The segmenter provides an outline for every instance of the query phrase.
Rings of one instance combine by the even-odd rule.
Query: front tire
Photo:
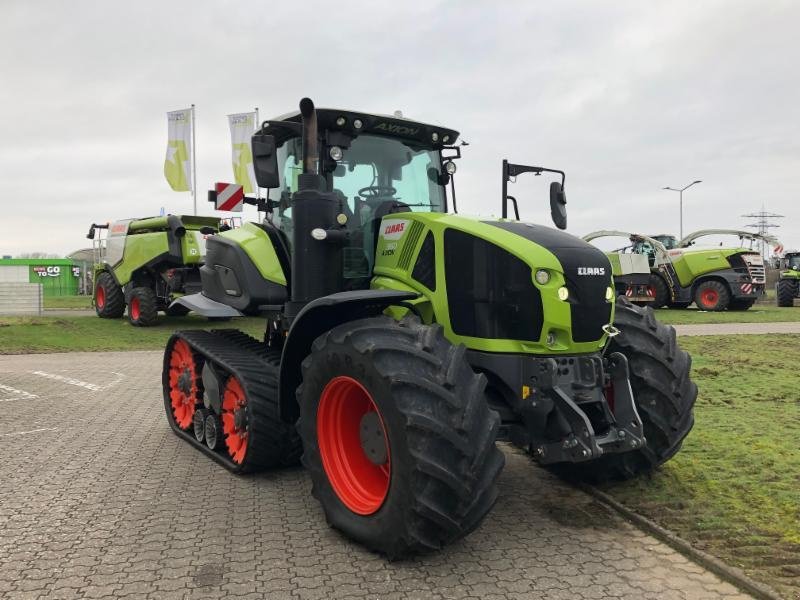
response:
[[[727,309],[730,303],[731,295],[727,285],[717,280],[710,280],[700,283],[697,287],[694,294],[694,300],[699,310],[718,312]]]
[[[454,346],[444,338],[440,325],[426,326],[413,316],[398,322],[387,316],[347,322],[320,336],[313,344],[311,355],[303,362],[303,383],[297,391],[302,414],[298,425],[304,448],[303,462],[311,475],[314,496],[320,501],[329,523],[349,537],[392,558],[439,548],[468,534],[482,522],[497,498],[495,482],[504,464],[504,456],[494,444],[500,422],[497,413],[489,409],[485,394],[486,378],[473,372],[466,359],[464,345]]]
[[[778,307],[793,307],[794,303],[794,299],[798,294],[798,281],[786,278],[778,279],[776,290],[777,303]]]
[[[594,484],[615,480],[629,479],[654,470],[676,454],[694,424],[693,408],[697,395],[697,386],[690,380],[691,356],[677,345],[675,328],[659,323],[652,310],[636,307],[624,297],[619,297],[616,305],[614,325],[622,332],[610,341],[609,352],[621,352],[629,361],[630,381],[636,406],[643,424],[646,443],[642,449],[616,454],[609,454],[587,463],[562,463],[553,466],[552,470],[565,478]]]
[[[158,319],[157,302],[154,291],[150,288],[146,287],[135,287],[131,292],[128,307],[128,319],[131,325],[143,327],[154,325]]]
[[[100,318],[119,318],[124,314],[125,308],[124,294],[121,288],[110,273],[103,272],[98,275],[95,290],[95,297],[94,297],[96,313]]]

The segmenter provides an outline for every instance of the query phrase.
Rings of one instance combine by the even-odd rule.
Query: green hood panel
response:
[[[730,269],[731,265],[727,258],[733,255],[753,252],[739,248],[719,248],[697,249],[672,249],[667,252],[677,274],[679,282],[682,287],[689,287],[696,278],[702,275],[716,271]]]
[[[386,216],[382,221],[378,239],[372,289],[414,290],[422,296],[415,302],[419,311],[442,325],[448,338],[455,343],[464,343],[468,348],[485,351],[545,354],[560,354],[594,352],[605,344],[606,336],[602,333],[595,341],[574,342],[572,304],[559,299],[559,289],[568,285],[568,276],[573,283],[578,272],[574,265],[564,265],[561,261],[572,255],[596,256],[602,272],[602,290],[613,289],[610,265],[601,251],[577,238],[553,229],[506,220],[487,219],[440,213],[403,213]],[[551,278],[544,284],[531,280],[541,297],[542,311],[541,335],[536,341],[459,336],[452,327],[446,285],[444,235],[450,228],[490,242],[524,262],[534,274],[537,270],[546,270]],[[429,288],[413,277],[415,265],[428,235],[432,236],[435,274],[435,289]],[[546,344],[549,333],[555,338],[554,344]],[[613,298],[609,312],[613,323]],[[509,281],[507,285],[510,289],[515,282]],[[605,303],[605,291],[601,291]]]
[[[247,222],[241,227],[223,232],[217,235],[231,240],[238,244],[252,261],[264,279],[282,286],[286,286],[286,278],[275,250],[269,237],[265,231],[253,223]]]

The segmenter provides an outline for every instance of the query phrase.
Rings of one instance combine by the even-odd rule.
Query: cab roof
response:
[[[366,134],[405,139],[417,146],[434,150],[454,145],[459,135],[456,130],[415,121],[401,117],[330,108],[317,108],[316,111],[319,131],[342,132],[352,136]],[[298,134],[283,127],[269,126],[269,119],[262,131],[275,136],[279,145]],[[274,118],[270,121],[286,121],[294,123],[301,123],[300,111],[294,111]],[[359,120],[362,125],[358,128],[353,124]]]

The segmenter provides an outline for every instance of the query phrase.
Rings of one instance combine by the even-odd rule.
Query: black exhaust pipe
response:
[[[285,314],[291,320],[308,302],[342,290],[342,245],[328,237],[328,232],[341,229],[336,220],[339,209],[339,200],[334,194],[326,191],[326,180],[319,171],[320,157],[320,147],[316,111],[311,99],[303,98],[299,105],[302,118],[303,170],[298,179],[298,190],[292,197],[293,240],[291,302],[287,303]]]

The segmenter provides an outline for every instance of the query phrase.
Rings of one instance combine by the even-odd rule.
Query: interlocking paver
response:
[[[500,479],[500,500],[483,525],[467,539],[439,553],[392,563],[354,544],[326,525],[321,509],[310,494],[310,480],[299,467],[245,477],[234,477],[174,436],[166,424],[160,386],[161,352],[124,353],[12,356],[0,357],[0,382],[39,396],[6,404],[0,414],[0,430],[4,434],[43,429],[33,434],[0,436],[0,594],[4,598],[80,598],[89,597],[210,599],[214,598],[435,600],[440,599],[599,599],[640,598],[742,599],[748,596],[627,523],[588,496],[535,467],[523,454],[506,447],[507,465]],[[96,384],[99,391],[74,386],[30,373],[36,369]]]

